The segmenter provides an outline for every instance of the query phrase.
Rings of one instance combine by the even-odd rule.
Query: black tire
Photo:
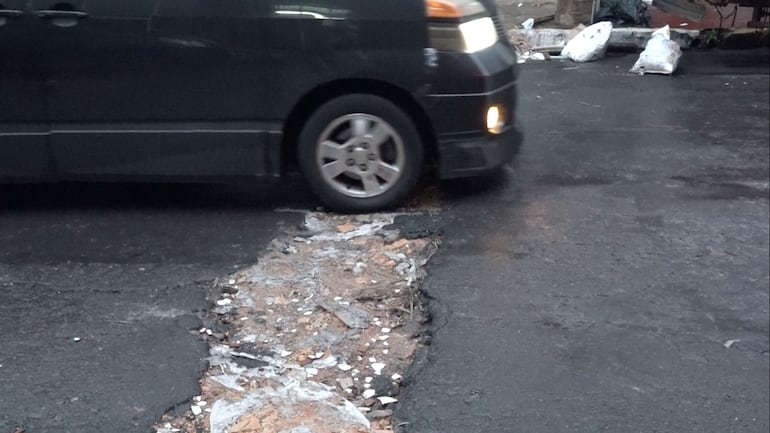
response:
[[[298,163],[310,188],[329,209],[341,212],[370,212],[395,206],[412,193],[422,171],[424,150],[421,138],[414,123],[406,113],[391,101],[378,96],[363,94],[351,94],[336,98],[320,106],[307,120],[298,138]]]

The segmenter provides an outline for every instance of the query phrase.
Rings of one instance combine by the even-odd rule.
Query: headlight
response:
[[[430,47],[444,51],[458,51],[470,53],[482,50],[491,46],[498,41],[498,34],[494,23],[484,5],[476,0],[426,0],[426,12],[429,22],[429,29]]]
[[[489,16],[460,24],[459,28],[462,34],[465,44],[465,51],[470,53],[482,50],[495,44],[498,40],[497,32],[493,20]]]

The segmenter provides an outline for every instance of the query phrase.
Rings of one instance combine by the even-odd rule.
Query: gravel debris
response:
[[[396,216],[403,227],[411,215],[381,214],[344,216],[315,212],[307,214],[301,227],[270,243],[269,249],[252,267],[239,271],[226,279],[226,286],[215,285],[211,301],[214,307],[197,334],[210,344],[209,368],[200,381],[202,394],[194,399],[186,416],[167,414],[155,427],[156,433],[185,432],[229,433],[306,431],[316,433],[363,433],[392,431],[390,417],[400,389],[402,378],[421,343],[417,329],[426,329],[428,318],[419,300],[419,287],[424,275],[424,266],[438,247],[440,230],[421,226],[402,237],[393,229]],[[423,225],[433,218],[417,215]]]

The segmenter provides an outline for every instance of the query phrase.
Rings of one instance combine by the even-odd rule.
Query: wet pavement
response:
[[[147,433],[167,410],[187,410],[190,398],[200,392],[197,380],[205,366],[208,349],[198,334],[202,315],[211,307],[205,298],[215,279],[229,274],[241,266],[251,265],[280,228],[302,221],[302,212],[275,212],[275,208],[312,205],[304,188],[290,182],[277,192],[271,187],[128,185],[53,185],[0,187],[0,334],[0,432],[8,433],[19,427],[30,433],[94,433],[98,432]]]
[[[768,50],[752,52],[687,52],[675,77],[636,76],[626,73],[637,57],[613,55],[593,64],[541,62],[522,65],[520,113],[528,138],[516,168],[497,178],[444,184],[447,206],[439,218],[411,229],[416,233],[443,233],[444,244],[431,262],[425,290],[434,319],[432,343],[413,368],[397,415],[402,431],[422,433],[608,431],[716,432],[768,430]],[[300,222],[303,212],[275,212],[276,208],[307,209],[316,205],[296,179],[280,187],[124,185],[2,186],[0,209],[0,433],[23,427],[28,432],[145,432],[168,410],[182,415],[190,408],[207,353],[198,331],[213,299],[204,299],[216,279],[255,263],[275,234]]]
[[[613,56],[591,64],[535,62],[522,65],[519,112],[527,137],[516,167],[497,179],[447,184],[448,205],[443,214],[444,243],[429,265],[425,290],[433,317],[433,339],[412,370],[395,418],[402,433],[524,432],[768,432],[768,416],[768,147],[770,115],[767,52],[685,52],[679,73],[673,77],[632,75],[627,72],[637,55]]]

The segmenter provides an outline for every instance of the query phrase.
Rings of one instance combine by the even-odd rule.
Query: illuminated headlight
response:
[[[459,28],[465,43],[465,52],[470,53],[479,51],[494,45],[498,40],[498,35],[493,21],[490,17],[486,17],[459,24]]]
[[[498,134],[502,132],[505,125],[504,115],[500,106],[492,106],[488,108],[486,125],[489,132],[494,134]]]

